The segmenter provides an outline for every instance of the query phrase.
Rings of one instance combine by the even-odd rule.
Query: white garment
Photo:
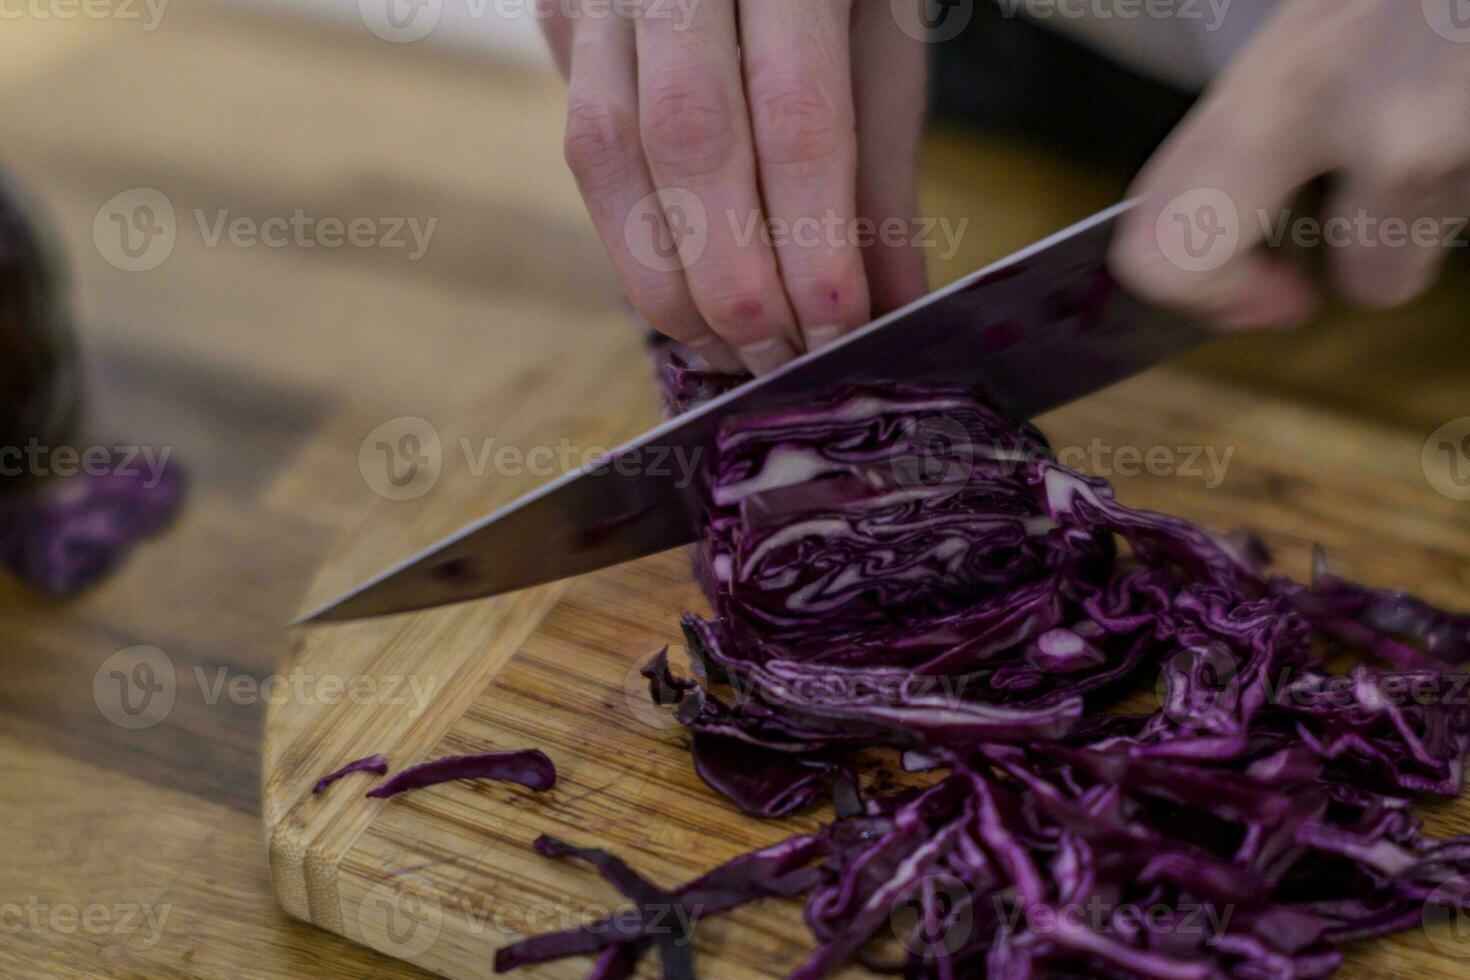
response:
[[[1144,74],[1189,90],[1202,89],[1233,57],[1270,13],[1277,0],[994,0],[1007,15],[1022,15],[1068,36]]]

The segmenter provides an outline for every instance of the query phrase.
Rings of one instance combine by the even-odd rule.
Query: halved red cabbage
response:
[[[780,815],[820,798],[819,783],[836,776],[844,811],[816,837],[797,837],[771,850],[791,859],[766,880],[779,895],[800,883],[816,947],[792,977],[827,977],[849,961],[912,977],[1319,977],[1336,968],[1341,943],[1418,924],[1432,895],[1470,907],[1470,889],[1445,889],[1470,869],[1470,838],[1429,840],[1408,808],[1411,793],[1459,794],[1470,736],[1470,708],[1450,667],[1470,657],[1470,618],[1338,580],[1320,562],[1310,588],[1267,573],[1260,542],[1121,506],[1106,483],[1058,466],[1038,433],[994,413],[972,392],[873,386],[831,393],[806,406],[733,418],[721,432],[705,492],[707,533],[695,563],[716,615],[684,617],[686,637],[707,688],[676,676],[661,654],[647,669],[654,696],[691,729],[695,768],[708,784],[751,814]],[[531,938],[502,952],[497,970],[578,954],[599,954],[592,976],[628,976],[657,936],[667,977],[689,975],[667,932],[638,927]],[[857,800],[849,769],[868,746],[901,748],[906,770],[932,772],[930,785]],[[676,410],[726,389],[728,382],[691,372],[675,355],[663,364],[665,394]],[[704,916],[763,896],[744,879],[702,891]],[[689,890],[625,885],[646,924],[651,902],[693,908]],[[1119,695],[1157,677],[1161,706],[1146,716],[1112,711]],[[1378,660],[1336,675],[1327,662],[1347,653]]]

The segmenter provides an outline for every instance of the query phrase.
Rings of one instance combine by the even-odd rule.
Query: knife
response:
[[[1211,335],[1188,316],[1144,303],[1117,286],[1106,270],[1106,253],[1116,222],[1136,203],[1127,200],[873,322],[838,341],[664,423],[588,465],[484,517],[296,621],[300,623],[332,622],[405,612],[499,594],[600,569],[691,542],[698,537],[699,492],[668,459],[710,460],[717,427],[730,414],[791,404],[829,386],[868,381],[977,386],[1000,410],[1027,419],[1102,389],[1193,348]]]

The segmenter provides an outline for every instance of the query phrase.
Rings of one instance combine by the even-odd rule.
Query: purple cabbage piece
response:
[[[388,772],[389,766],[385,757],[379,753],[347,763],[339,769],[322,777],[315,783],[312,791],[314,795],[319,795],[329,786],[339,780],[354,773],[367,772],[382,776]]]
[[[537,839],[536,850],[553,858],[576,856],[591,861],[611,884],[642,907],[639,916],[615,915],[571,930],[532,937],[499,950],[495,960],[496,973],[576,955],[602,954],[597,971],[633,966],[656,934],[668,933],[667,917],[682,917],[684,925],[743,905],[764,897],[801,895],[813,888],[822,873],[810,863],[828,853],[830,845],[823,836],[798,836],[734,859],[671,892],[661,891],[601,851],[578,850],[545,838]],[[649,902],[633,895],[632,883]],[[628,975],[624,973],[593,973],[599,976]],[[622,961],[631,956],[631,965]]]
[[[553,858],[574,857],[592,864],[608,882],[636,904],[639,914],[639,925],[647,932],[655,935],[666,980],[694,980],[692,952],[692,916],[679,896],[658,887],[634,871],[621,859],[600,849],[578,848],[551,837],[541,836],[535,843],[535,849],[545,856]]]
[[[734,738],[696,725],[700,713],[717,711],[713,703],[705,704],[702,693],[686,714],[693,731],[691,750],[695,770],[709,785],[749,814],[770,818],[783,816],[814,803],[820,796],[830,777],[845,772],[837,763],[803,759],[741,739]],[[650,683],[650,698],[656,706],[681,705],[688,693],[699,688],[697,682],[677,676],[668,664],[666,648],[660,651],[639,671]]]
[[[404,792],[464,779],[485,779],[517,783],[538,792],[547,791],[555,785],[557,774],[552,761],[540,750],[531,749],[452,756],[430,761],[404,770],[374,787],[365,796],[377,799],[388,798]]]
[[[138,541],[161,530],[175,516],[182,499],[184,479],[179,465],[170,463],[155,475],[143,469],[110,464],[106,471],[79,471],[0,498],[0,561],[29,583],[49,593],[61,596],[72,595],[95,583],[118,565]]]
[[[766,880],[776,894],[800,884],[815,946],[792,977],[828,977],[850,961],[912,977],[1321,977],[1337,968],[1342,943],[1417,925],[1430,899],[1470,908],[1470,889],[1451,887],[1470,871],[1470,837],[1433,841],[1409,810],[1412,794],[1458,795],[1470,738],[1465,676],[1446,672],[1470,656],[1470,621],[1407,596],[1336,579],[1319,559],[1310,587],[1267,574],[1265,550],[1252,535],[1222,535],[1119,504],[1106,482],[1059,467],[1035,431],[1000,417],[969,392],[873,386],[832,393],[804,407],[756,413],[727,422],[705,484],[706,534],[694,562],[715,614],[683,623],[703,685],[676,677],[662,657],[648,670],[653,696],[690,729],[694,766],[704,781],[750,814],[776,816],[824,798],[818,788],[834,773],[842,801],[835,823],[781,846],[810,850]],[[592,976],[629,976],[657,937],[635,927],[530,938],[502,952],[498,970],[579,954],[597,955]],[[928,785],[858,798],[851,749],[899,748],[907,771],[927,774]],[[663,363],[664,393],[676,411],[728,389],[729,382],[693,372],[674,354]],[[1116,696],[1157,677],[1161,706],[1146,716],[1112,712]],[[701,919],[762,895],[747,888],[711,892]],[[1347,653],[1364,660],[1347,673],[1333,673],[1326,660]],[[690,885],[670,895],[691,908]]]
[[[705,782],[748,814],[770,818],[780,817],[805,808],[825,796],[823,790],[840,767],[832,762],[805,759],[720,736],[694,733],[691,751],[695,771]]]
[[[650,687],[650,698],[654,704],[662,706],[680,703],[684,693],[698,686],[696,682],[681,678],[674,674],[667,660],[667,646],[653,656],[640,670],[640,674],[648,680]]]
[[[1312,590],[1301,594],[1303,610],[1324,631],[1348,643],[1356,643],[1383,660],[1405,666],[1456,664],[1470,659],[1470,615],[1457,615],[1439,610],[1412,596],[1386,590],[1371,590],[1339,579],[1330,572],[1320,547],[1314,554]]]

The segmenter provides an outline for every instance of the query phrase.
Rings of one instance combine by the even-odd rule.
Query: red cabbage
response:
[[[650,687],[650,698],[655,705],[664,706],[679,703],[685,693],[697,687],[697,682],[680,678],[671,670],[667,657],[666,647],[651,658],[640,670],[640,674],[648,680]]]
[[[672,927],[689,925],[701,918],[723,912],[762,897],[802,895],[816,885],[822,874],[809,863],[829,852],[829,842],[822,836],[801,836],[788,839],[772,847],[741,856],[672,891],[664,891],[645,881],[621,862],[600,851],[575,849],[544,836],[536,841],[536,850],[550,857],[578,856],[593,863],[614,887],[641,907],[635,920],[619,914],[574,929],[529,938],[499,950],[495,960],[496,973],[576,955],[603,954],[593,975],[603,977],[630,976],[641,954],[656,936],[670,933]],[[637,951],[629,960],[617,955],[620,950]]]
[[[389,798],[400,793],[463,779],[487,779],[517,783],[539,792],[551,789],[556,783],[556,767],[545,754],[538,750],[531,749],[445,757],[408,768],[376,786],[365,795],[370,798]]]
[[[176,463],[165,466],[155,475],[139,467],[111,464],[105,469],[81,471],[0,497],[0,561],[34,586],[55,595],[71,595],[92,584],[114,568],[140,539],[160,531],[177,512],[183,493],[183,475]]]
[[[1409,808],[1413,794],[1458,795],[1470,736],[1470,711],[1453,667],[1470,657],[1470,620],[1397,593],[1365,589],[1332,576],[1319,559],[1310,587],[1270,574],[1260,542],[1122,506],[1105,482],[1058,466],[1041,435],[992,411],[973,392],[874,385],[833,392],[806,405],[728,419],[706,478],[706,534],[695,564],[715,615],[684,617],[685,635],[703,685],[676,676],[661,653],[645,670],[653,697],[690,729],[695,771],[745,812],[773,817],[819,801],[829,780],[842,802],[833,824],[731,864],[756,869],[765,853],[788,860],[765,877],[658,890],[599,852],[547,851],[592,859],[640,910],[633,926],[535,936],[500,952],[497,970],[574,955],[597,955],[593,977],[629,976],[647,949],[659,944],[666,976],[688,976],[689,961],[668,947],[689,937],[646,927],[654,905],[711,913],[800,886],[815,946],[793,978],[827,977],[849,962],[913,977],[1319,977],[1337,967],[1342,943],[1419,924],[1426,902],[1470,869],[1470,837],[1430,840]],[[902,750],[905,770],[928,774],[926,785],[860,799],[852,772],[872,746]],[[691,372],[675,355],[663,364],[664,392],[675,410],[720,393],[731,382]],[[1119,698],[1157,677],[1161,705],[1144,716],[1118,711]],[[1332,669],[1345,655],[1360,661],[1345,674]]]
[[[389,766],[385,757],[380,753],[350,762],[341,768],[324,776],[315,783],[313,790],[313,795],[319,795],[331,784],[351,774],[362,772],[370,772],[380,776],[384,775],[388,772]]]

